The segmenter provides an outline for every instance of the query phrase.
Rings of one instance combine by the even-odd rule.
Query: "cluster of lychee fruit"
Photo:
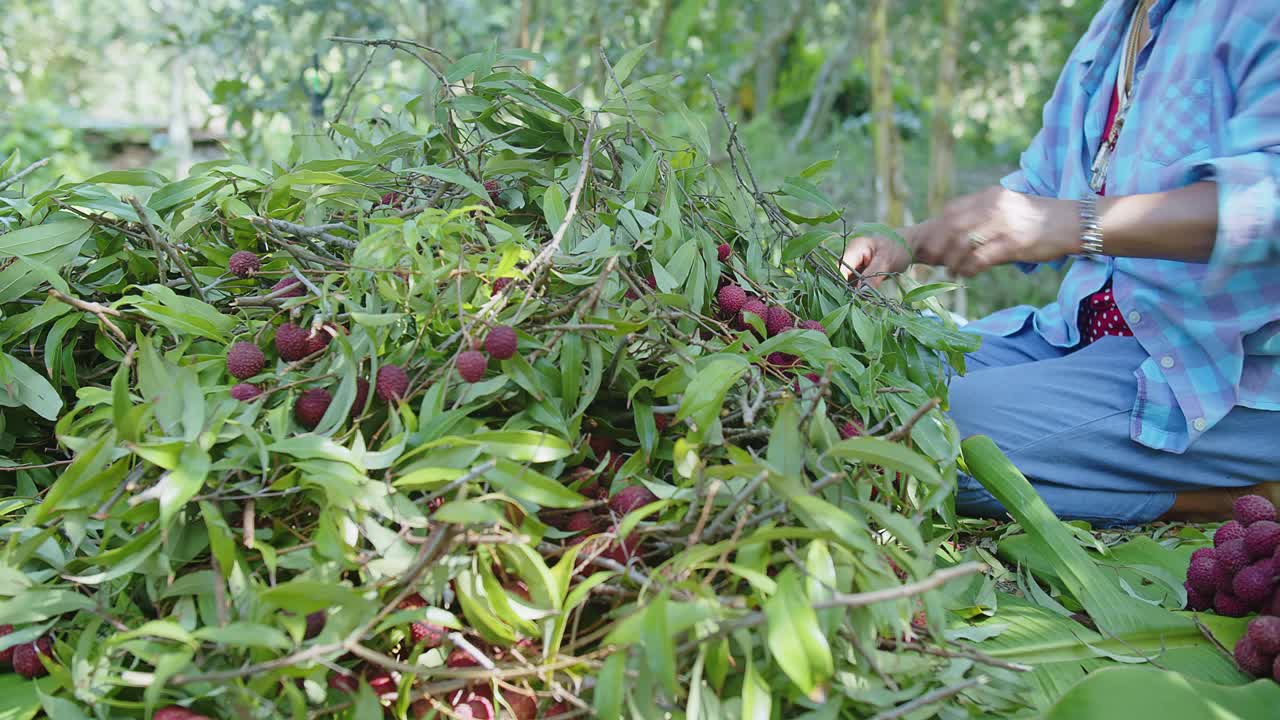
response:
[[[476,383],[483,379],[488,367],[489,359],[506,360],[516,355],[518,348],[518,336],[513,327],[500,325],[492,328],[485,337],[483,344],[462,352],[456,357],[455,364],[460,378],[467,383]]]
[[[53,647],[51,638],[47,634],[32,641],[19,644],[0,651],[0,670],[11,669],[20,676],[29,679],[34,679],[47,675],[48,671],[42,658],[52,659],[52,653]],[[15,629],[13,625],[0,625],[0,639],[13,633]]]
[[[1250,495],[1238,498],[1233,505],[1233,519],[1220,527],[1214,534],[1213,547],[1197,549],[1192,555],[1185,584],[1188,610],[1213,611],[1220,615],[1240,618],[1256,611],[1261,616],[1251,621],[1248,631],[1235,647],[1235,659],[1241,670],[1257,677],[1272,677],[1280,681],[1280,608],[1280,526],[1275,505],[1263,496]]]
[[[793,329],[812,330],[825,334],[827,329],[817,320],[804,320],[797,322],[795,317],[785,308],[775,305],[768,305],[760,298],[749,293],[739,285],[729,283],[722,286],[717,292],[717,301],[721,318],[730,322],[736,330],[746,330],[752,327],[748,319],[752,314],[763,323],[767,337],[773,337]],[[769,365],[783,369],[790,368],[798,364],[800,359],[793,355],[780,352],[773,352],[766,359]]]

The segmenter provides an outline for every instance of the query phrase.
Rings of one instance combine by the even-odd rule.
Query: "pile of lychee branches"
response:
[[[289,166],[259,169],[230,160],[204,163],[175,183],[148,171],[123,171],[6,196],[12,231],[0,236],[0,324],[5,495],[0,550],[0,640],[16,674],[0,674],[0,695],[9,705],[58,717],[663,717],[899,716],[932,707],[968,715],[1018,706],[1000,687],[1007,672],[955,647],[941,632],[945,585],[980,568],[943,543],[955,473],[957,435],[941,411],[944,364],[972,347],[967,337],[912,310],[939,290],[925,287],[894,301],[844,283],[835,261],[845,233],[824,229],[841,220],[807,173],[771,191],[759,187],[729,125],[730,167],[712,167],[707,129],[658,94],[669,78],[630,79],[638,53],[610,65],[604,103],[591,109],[518,71],[501,55],[450,60],[419,50],[442,84],[404,113],[298,140]],[[688,120],[663,136],[638,121],[661,112]]]

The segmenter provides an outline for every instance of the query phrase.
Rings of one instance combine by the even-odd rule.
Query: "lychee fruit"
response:
[[[721,263],[728,261],[732,255],[732,247],[727,243],[722,243],[717,248],[717,258]]]
[[[671,416],[666,414],[658,413],[654,413],[654,419],[656,430],[659,434],[663,433],[669,426],[671,422]]]
[[[799,323],[798,328],[805,330],[811,330],[826,334],[825,327],[820,322],[812,320],[805,320]]]
[[[792,316],[786,309],[776,306],[772,306],[767,308],[765,316],[765,321],[767,334],[772,337],[793,328],[794,326],[794,320]]]
[[[452,668],[462,668],[479,666],[478,661],[469,653],[459,647],[455,647],[449,654],[446,659],[446,666]]]
[[[311,355],[326,349],[332,339],[332,335],[327,328],[318,328],[310,331],[307,336],[307,344],[306,355]]]
[[[501,293],[505,288],[509,286],[513,279],[510,277],[501,277],[494,280],[492,284],[492,293],[494,294]]]
[[[476,350],[468,350],[459,354],[456,361],[457,370],[461,378],[468,383],[474,383],[479,381],[483,378],[487,368],[488,358],[484,353]]]
[[[657,280],[655,275],[651,274],[645,277],[645,284],[652,290],[657,290]]]
[[[593,433],[587,436],[587,443],[594,455],[598,459],[603,459],[608,453],[617,451],[617,443],[613,438],[606,435]]]
[[[35,641],[19,645],[14,648],[12,659],[12,665],[15,672],[24,678],[31,679],[47,675],[48,671],[42,662],[39,656],[52,657],[52,640],[47,636],[42,636]]]
[[[369,382],[363,378],[356,379],[356,389],[355,398],[350,413],[350,418],[354,419],[360,416],[365,409],[367,403],[370,387]]]
[[[489,699],[472,694],[470,699],[454,704],[452,710],[455,716],[467,720],[493,720],[497,717],[492,703]]]
[[[152,716],[153,720],[209,720],[207,716],[195,712],[177,705],[171,705],[157,710]]]
[[[353,675],[341,673],[335,673],[329,676],[327,683],[329,688],[349,693],[357,690],[359,685],[358,679]]]
[[[1237,539],[1228,541],[1216,549],[1215,558],[1219,567],[1219,573],[1233,576],[1248,565],[1250,561],[1249,554],[1245,548],[1243,539]]]
[[[275,346],[281,359],[291,362],[301,360],[309,354],[311,346],[308,331],[290,322],[286,322],[277,328],[274,339]]]
[[[242,402],[249,402],[257,398],[262,394],[262,390],[260,386],[249,383],[239,383],[230,388],[230,393],[231,397]]]
[[[1274,568],[1268,559],[1242,569],[1235,575],[1231,588],[1234,595],[1251,607],[1257,607],[1270,597],[1275,578]]]
[[[1272,671],[1272,661],[1270,657],[1262,653],[1246,635],[1239,640],[1234,649],[1234,657],[1240,670],[1254,677],[1266,677]]]
[[[544,717],[548,720],[553,720],[562,715],[567,715],[570,711],[569,706],[563,702],[556,702],[546,709]]]
[[[403,204],[404,196],[400,193],[393,190],[382,195],[380,199],[380,203],[382,206],[395,207],[399,207]]]
[[[483,183],[484,188],[487,193],[492,204],[496,205],[500,202],[501,185],[495,180],[488,180]]]
[[[414,643],[429,649],[438,647],[442,645],[447,636],[447,629],[434,623],[418,622],[412,622],[410,626],[411,635]]]
[[[1211,609],[1213,604],[1213,593],[1206,594],[1198,590],[1188,581],[1183,583],[1187,594],[1187,610],[1198,611],[1205,611]]]
[[[1219,547],[1224,543],[1233,539],[1241,539],[1244,537],[1245,529],[1241,524],[1234,520],[1225,523],[1217,529],[1214,535],[1213,542],[1215,547]]]
[[[1257,559],[1272,556],[1280,544],[1280,523],[1267,520],[1260,520],[1249,525],[1243,538],[1246,550],[1252,559]]]
[[[384,695],[396,692],[396,682],[392,676],[387,672],[382,670],[378,670],[366,676],[366,680],[373,692],[378,695]]]
[[[299,424],[308,429],[314,429],[320,422],[331,403],[332,397],[328,390],[321,388],[315,388],[304,391],[300,394],[295,402],[294,413]]]
[[[1229,617],[1242,617],[1248,614],[1251,609],[1249,605],[1229,591],[1221,588],[1215,593],[1213,607],[1217,614]]]
[[[614,495],[609,501],[609,506],[611,510],[619,515],[625,515],[635,510],[658,500],[657,496],[644,486],[636,485],[624,488]]]
[[[312,639],[322,632],[327,622],[327,617],[324,611],[316,611],[305,616],[305,622],[304,639]]]
[[[1273,666],[1272,674],[1272,678],[1278,683],[1280,683],[1280,655],[1278,655],[1274,661]]]
[[[737,325],[739,329],[746,329],[750,327],[746,315],[753,314],[760,318],[763,323],[768,308],[763,302],[756,298],[748,298],[742,306]]]
[[[747,300],[746,292],[739,286],[735,285],[726,285],[717,292],[717,300],[721,311],[727,316],[731,317],[736,315],[743,307]]]
[[[842,424],[839,429],[839,434],[842,440],[860,436],[864,434],[865,430],[861,423],[853,420],[849,420]]]
[[[517,332],[509,326],[502,325],[493,328],[485,338],[485,349],[490,356],[498,360],[505,360],[516,354],[518,342]]]
[[[1247,629],[1246,635],[1254,646],[1263,654],[1272,655],[1280,653],[1280,618],[1267,616],[1252,619]]]
[[[228,260],[228,270],[238,277],[247,278],[257,273],[261,266],[260,260],[256,254],[250,251],[245,250],[241,250],[233,253]]]
[[[10,647],[0,651],[0,667],[11,667],[14,648]],[[14,626],[10,624],[0,625],[0,639],[10,634],[14,631]]]
[[[766,362],[770,365],[779,368],[789,368],[799,364],[799,359],[797,356],[781,352],[774,352],[767,355]]]
[[[405,370],[397,365],[383,365],[377,371],[375,391],[379,398],[388,403],[393,403],[405,397],[409,386],[409,378]]]
[[[305,293],[305,288],[297,277],[289,274],[277,281],[271,288],[269,293],[279,298],[301,297]]]
[[[584,532],[593,530],[596,526],[597,522],[597,517],[590,512],[585,510],[572,514],[565,525],[565,530],[569,532]]]
[[[1276,521],[1276,508],[1268,499],[1257,495],[1246,495],[1235,500],[1233,507],[1233,515],[1235,520],[1245,527],[1259,521]]]
[[[1194,587],[1205,594],[1212,594],[1216,589],[1218,582],[1218,566],[1215,558],[1203,556],[1192,560],[1187,570],[1187,581]]]
[[[226,357],[227,370],[232,377],[242,380],[249,378],[259,373],[265,365],[265,356],[262,350],[255,344],[244,341],[238,341],[229,348]]]
[[[508,688],[501,688],[501,696],[509,708],[513,720],[534,720],[538,717],[536,696]]]
[[[614,561],[622,565],[627,565],[630,558],[636,555],[639,544],[639,537],[635,532],[622,540],[615,540],[600,556]]]
[[[1198,557],[1214,557],[1214,548],[1210,547],[1202,547],[1195,550],[1192,554],[1190,559],[1193,563]]]

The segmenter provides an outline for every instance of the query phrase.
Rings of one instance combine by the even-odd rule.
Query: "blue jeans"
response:
[[[983,346],[967,358],[967,375],[953,379],[950,386],[950,414],[964,437],[980,434],[990,436],[1024,474],[1052,510],[1063,519],[1083,519],[1099,526],[1130,525],[1154,521],[1173,505],[1175,492],[1246,486],[1280,479],[1280,413],[1237,407],[1181,454],[1152,449],[1134,442],[1130,436],[1130,417],[1138,391],[1134,372],[1148,356],[1133,337],[1107,337],[1074,351],[1048,345],[1028,325],[1010,336],[983,335]],[[977,481],[961,475],[956,508],[963,515],[1004,518],[1005,510]]]

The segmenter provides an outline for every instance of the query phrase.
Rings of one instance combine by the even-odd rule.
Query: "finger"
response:
[[[972,277],[1006,261],[1009,251],[1008,242],[1001,237],[978,246],[974,247],[954,266],[948,266],[954,274],[963,277]]]
[[[957,230],[954,234],[945,238],[945,244],[939,264],[953,270],[975,249],[970,240],[974,232],[961,232]]]
[[[847,280],[853,279],[855,274],[861,274],[865,272],[865,268],[873,258],[870,242],[864,238],[855,238],[847,247],[842,257],[840,270],[843,276]]]

